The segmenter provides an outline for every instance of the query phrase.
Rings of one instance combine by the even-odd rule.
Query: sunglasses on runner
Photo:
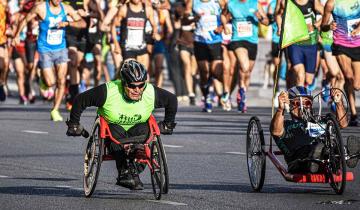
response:
[[[303,106],[308,107],[312,106],[312,101],[310,100],[303,100],[302,102]],[[294,100],[296,101],[291,101],[291,103],[294,107],[295,106],[299,107],[300,105],[300,100]]]
[[[145,81],[144,83],[138,84],[139,85],[128,83],[130,84],[126,84],[127,87],[131,89],[133,89],[137,88],[141,89],[146,85]]]

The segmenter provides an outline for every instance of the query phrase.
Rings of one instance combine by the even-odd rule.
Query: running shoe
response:
[[[310,83],[307,87],[311,92],[315,90],[316,88],[317,83],[317,79],[315,76],[311,85]]]
[[[203,112],[211,113],[212,111],[212,102],[210,97],[206,97],[204,101],[204,105]]]
[[[49,87],[51,88],[48,88],[48,95],[47,100],[49,100],[49,101],[53,99],[55,94],[53,88]]]
[[[23,105],[27,105],[29,101],[27,97],[25,96],[20,96],[19,99],[19,104]]]
[[[323,80],[322,83],[322,99],[324,102],[328,102],[330,98],[331,93],[330,92],[331,87],[329,83],[328,84],[326,80]]]
[[[227,111],[231,111],[231,107],[230,94],[228,93],[224,93],[221,98],[220,101],[220,102],[222,106],[223,110]]]
[[[350,122],[349,121],[349,126],[355,127],[358,126],[358,122],[357,115],[351,115]]]
[[[195,106],[196,105],[195,94],[189,94],[189,98],[190,102],[189,102],[191,106]]]
[[[36,99],[36,95],[34,90],[31,90],[28,96],[28,101],[29,99],[30,104],[34,104]]]
[[[360,154],[360,138],[355,136],[349,136],[347,139],[347,156],[358,155]],[[358,157],[354,157],[350,159],[348,159],[347,158],[346,163],[349,168],[355,168],[358,162],[359,158]]]
[[[54,109],[50,112],[51,118],[51,120],[55,122],[59,121],[63,121],[63,118],[60,113],[59,110],[55,109]]]
[[[68,102],[66,102],[66,109],[67,111],[71,111],[72,107],[72,103]]]
[[[5,101],[6,100],[6,96],[5,92],[4,87],[3,85],[0,85],[0,101]]]

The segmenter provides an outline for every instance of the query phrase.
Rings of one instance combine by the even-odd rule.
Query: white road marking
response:
[[[80,188],[64,185],[58,185],[54,187],[60,188],[64,188],[69,189],[82,191],[83,189],[84,188]]]
[[[156,203],[166,204],[170,205],[179,206],[187,206],[187,204],[183,203],[176,202],[163,200],[146,200],[148,201]]]
[[[164,144],[164,147],[173,148],[181,148],[184,146],[174,145],[170,145]]]
[[[225,152],[228,154],[242,155],[246,155],[246,153],[238,152]]]
[[[29,130],[23,130],[20,132],[35,134],[48,134],[48,132],[41,131]]]
[[[8,178],[8,176],[0,175],[0,178]]]

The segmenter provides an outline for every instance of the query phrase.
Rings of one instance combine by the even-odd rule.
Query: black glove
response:
[[[68,129],[66,133],[67,136],[80,136],[82,135],[84,130],[83,126],[78,123],[72,123],[68,121],[66,121],[66,123],[68,127]]]
[[[175,129],[176,123],[172,122],[168,122],[160,121],[158,124],[160,129],[160,133],[166,135],[171,135],[173,132],[174,127]]]

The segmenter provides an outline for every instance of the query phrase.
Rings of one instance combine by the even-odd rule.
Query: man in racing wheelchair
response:
[[[175,117],[177,110],[177,99],[175,95],[163,89],[154,86],[147,82],[147,72],[144,66],[135,60],[128,60],[123,63],[120,70],[120,79],[103,84],[78,95],[75,99],[72,108],[69,121],[67,121],[68,129],[66,134],[69,136],[80,136],[84,128],[79,124],[81,113],[88,107],[93,106],[98,107],[97,113],[106,119],[113,137],[123,143],[122,140],[132,137],[144,136],[144,139],[138,141],[145,140],[149,132],[148,119],[155,108],[165,108],[165,115],[164,120],[159,123],[160,132],[163,134],[172,134],[176,124]],[[139,177],[137,168],[128,158],[122,146],[110,141],[109,152],[115,158],[118,175],[116,184],[134,190],[139,190],[143,189],[143,185]]]
[[[273,137],[278,147],[284,155],[285,160],[288,165],[288,173],[316,173],[320,171],[319,164],[314,162],[303,160],[310,159],[322,159],[324,151],[323,152],[324,145],[317,138],[324,130],[315,123],[312,108],[313,102],[313,98],[310,91],[307,88],[299,86],[294,86],[286,92],[284,91],[278,96],[279,106],[272,120],[270,130]],[[346,113],[342,98],[342,94],[340,90],[332,89],[331,94],[333,101],[336,105],[336,117],[341,128],[347,127],[348,122],[346,117]],[[285,120],[284,115],[285,108],[287,105],[290,112],[291,118],[290,120]],[[351,152],[358,153],[359,147],[359,141],[353,141],[351,147],[353,148],[357,148],[356,151],[352,150]],[[347,164],[355,167],[358,159],[347,160]]]

